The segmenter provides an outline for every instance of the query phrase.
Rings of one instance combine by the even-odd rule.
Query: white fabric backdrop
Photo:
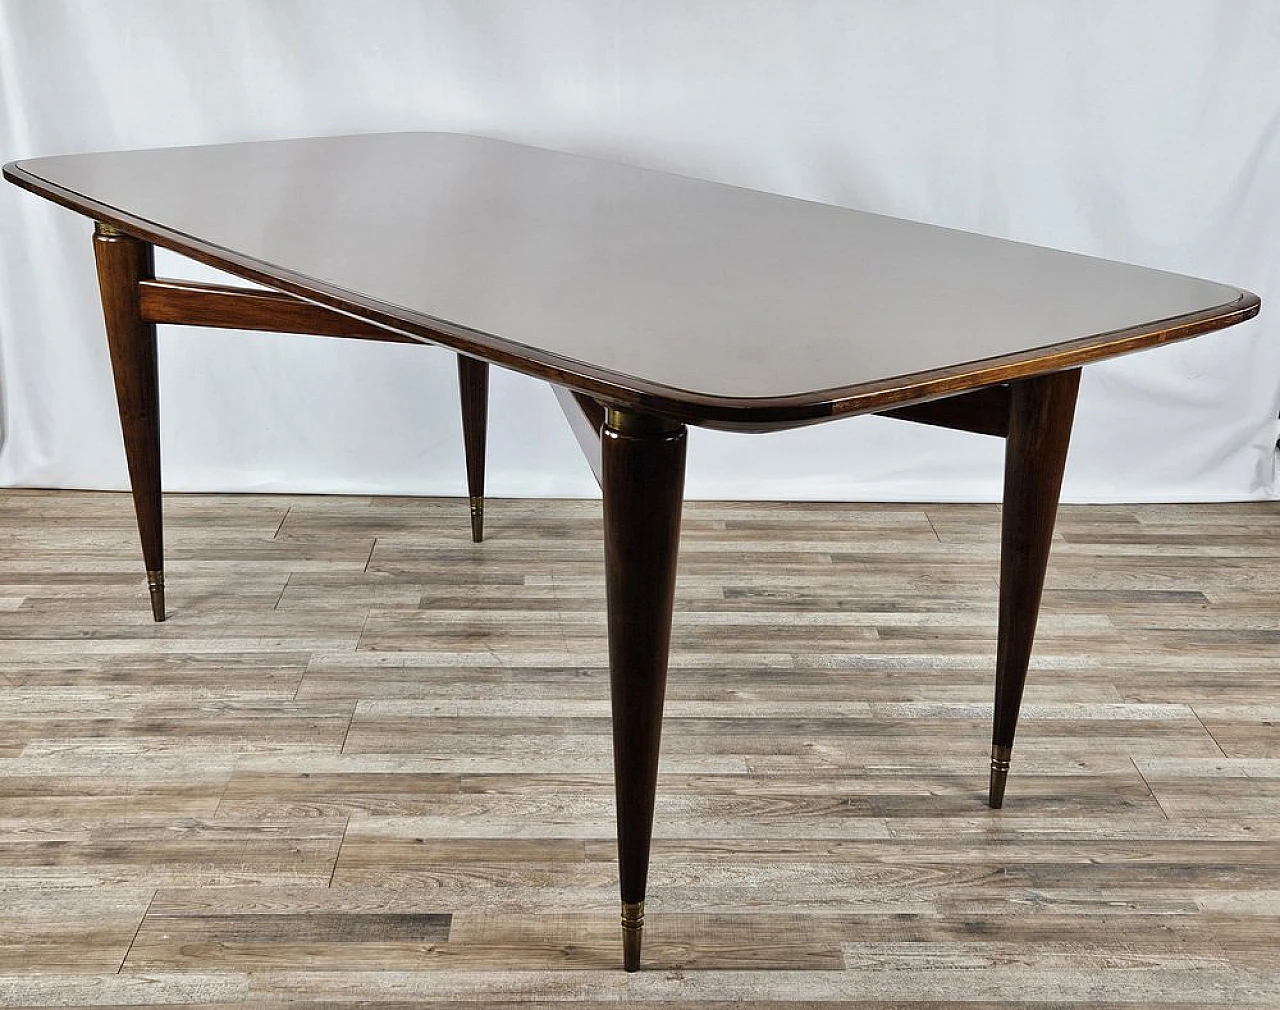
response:
[[[1280,317],[1266,302],[1280,291],[1280,5],[1272,0],[845,2],[835,0],[125,0],[0,0],[0,155],[5,160],[57,153],[353,132],[448,129],[520,140],[1227,281],[1262,294],[1263,316],[1231,331],[1086,369],[1065,495],[1070,500],[1211,500],[1271,497],[1280,390]],[[459,494],[464,481],[453,355],[440,349],[164,328],[160,333],[166,489]],[[119,488],[126,485],[85,221],[9,186],[0,187],[0,485]],[[690,497],[992,500],[999,496],[999,441],[863,417],[774,436],[693,433],[687,486]],[[493,377],[489,462],[490,495],[592,495],[597,491],[547,387],[502,371]],[[176,258],[161,256],[161,273],[208,276]]]

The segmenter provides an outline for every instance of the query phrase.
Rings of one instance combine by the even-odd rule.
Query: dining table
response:
[[[639,969],[675,585],[688,426],[754,434],[875,414],[1005,439],[989,806],[1002,806],[1083,366],[1232,326],[1258,314],[1260,298],[1233,285],[478,135],[414,132],[290,139],[43,157],[4,165],[6,180],[90,219],[106,333],[154,620],[165,620],[157,325],[171,324],[438,345],[457,353],[472,538],[483,539],[485,442],[490,364],[552,384],[601,485],[623,967]],[[254,285],[208,283],[155,276],[157,246]]]

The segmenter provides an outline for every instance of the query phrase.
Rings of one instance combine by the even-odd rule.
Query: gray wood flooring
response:
[[[1280,1007],[1280,504],[1065,508],[1061,514],[1005,810],[985,808],[999,511],[995,506],[692,504],[687,505],[642,974],[620,972],[599,503],[491,500],[484,545],[471,544],[464,501],[183,495],[167,499],[169,622],[151,623],[130,503],[124,494],[0,492],[0,1005],[436,1006],[749,1007]]]

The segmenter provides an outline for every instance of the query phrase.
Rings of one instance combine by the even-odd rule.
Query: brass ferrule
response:
[[[473,516],[478,516],[483,514],[484,508],[484,500],[483,496],[471,496],[469,499],[470,511]]]
[[[162,622],[166,620],[165,605],[164,576],[161,570],[147,570],[146,574],[148,585],[153,618],[157,622]]]
[[[104,237],[119,237],[126,234],[112,225],[99,221],[95,221],[95,234]]]
[[[644,901],[632,902],[622,901],[621,906],[621,915],[624,961],[624,970],[630,974],[640,969],[644,918]]]
[[[998,772],[1008,773],[1010,766],[1012,746],[993,745],[991,751],[991,769]]]
[[[642,930],[644,926],[644,900],[637,902],[630,902],[622,901],[621,906],[621,924],[624,931],[635,932]]]
[[[658,415],[639,412],[609,406],[606,410],[605,427],[620,434],[641,435],[660,434],[677,431],[682,428],[682,423],[676,420]]]

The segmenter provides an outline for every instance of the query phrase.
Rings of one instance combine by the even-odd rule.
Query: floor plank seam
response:
[[[338,755],[344,755],[347,743],[354,721],[355,715],[359,706],[359,699],[351,699],[351,708],[341,743],[338,749]]]
[[[278,612],[280,604],[290,585],[293,573],[289,573],[286,577],[283,585],[272,607],[272,610]]]
[[[214,807],[212,816],[215,821],[224,815],[222,809],[228,792],[234,780],[240,763],[239,759],[232,762],[231,768],[218,794],[218,800]]]
[[[145,923],[158,895],[158,889],[153,889],[151,896],[122,958],[116,974],[123,974],[126,965]]]
[[[1220,755],[1224,758],[1229,758],[1231,757],[1221,743],[1205,723],[1196,706],[1193,704],[1188,706],[1197,721],[1217,749]]]
[[[1136,759],[1130,754],[1129,759],[1139,777],[1148,791],[1152,799],[1160,810],[1166,821],[1172,820],[1167,810],[1143,773]]]
[[[355,643],[352,651],[359,654],[361,647],[365,637],[372,611],[372,607],[366,607],[360,627],[355,637]]]
[[[292,693],[290,700],[294,702],[298,702],[301,690],[307,679],[307,672],[310,668],[311,664],[314,660],[314,653],[308,659],[307,663],[303,668]]]
[[[346,836],[349,829],[351,819],[349,814],[344,819],[342,832],[334,858],[329,877],[326,886],[328,890],[333,890],[335,878],[338,866],[342,858],[343,850],[346,843]]]

